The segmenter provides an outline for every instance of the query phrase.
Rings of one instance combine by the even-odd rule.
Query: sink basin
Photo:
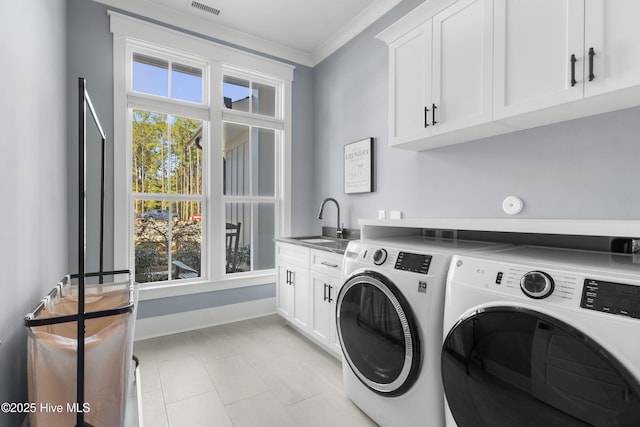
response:
[[[285,242],[296,242],[299,244],[310,247],[336,253],[343,254],[349,242],[347,239],[339,239],[323,235],[310,235],[312,236],[288,237],[274,239]]]

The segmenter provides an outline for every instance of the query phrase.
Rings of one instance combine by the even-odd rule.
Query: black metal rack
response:
[[[135,306],[135,298],[131,270],[104,271],[104,205],[106,136],[101,125],[92,103],[88,92],[85,78],[78,78],[79,131],[78,176],[78,273],[66,276],[42,301],[33,312],[28,314],[25,318],[25,326],[32,327],[71,322],[77,322],[77,408],[83,408],[85,401],[85,320],[118,315],[125,313],[132,313]],[[101,138],[101,165],[100,240],[99,271],[87,273],[85,268],[86,252],[86,131],[87,106]],[[99,285],[103,285],[105,276],[109,277],[127,274],[130,282],[128,304],[121,307],[91,312],[85,312],[85,292],[86,278],[97,277]],[[77,279],[78,295],[77,313],[43,318],[37,318],[38,314],[45,308],[48,301],[58,296],[62,297],[63,283],[70,283],[71,279]],[[77,411],[76,427],[89,426],[84,420],[84,411]]]

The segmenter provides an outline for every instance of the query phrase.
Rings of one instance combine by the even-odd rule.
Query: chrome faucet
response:
[[[339,204],[337,200],[333,198],[325,198],[322,203],[318,214],[318,219],[323,219],[323,210],[326,203],[330,201],[334,202],[337,208],[337,226],[336,237],[339,238],[343,238],[343,231],[344,231],[341,225],[340,218],[340,208]]]

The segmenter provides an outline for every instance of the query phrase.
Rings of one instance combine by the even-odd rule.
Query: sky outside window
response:
[[[133,56],[133,68],[132,89],[137,92],[203,104],[203,72],[201,68],[170,62],[165,60],[136,53]],[[223,97],[229,99],[234,103],[249,98],[250,94],[250,82],[245,80],[226,76],[223,83]],[[169,94],[169,72],[171,72],[171,94]],[[235,109],[243,109],[241,105],[236,104]],[[274,115],[270,111],[267,115]]]
[[[136,53],[133,56],[133,68],[132,89],[137,92],[145,93],[160,96],[202,104],[203,100],[203,69],[173,62]],[[171,71],[171,94],[169,94],[169,71]]]

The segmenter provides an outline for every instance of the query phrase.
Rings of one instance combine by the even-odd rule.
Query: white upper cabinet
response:
[[[429,121],[430,117],[427,105],[431,102],[432,36],[432,21],[429,20],[400,38],[391,46],[389,59],[390,87],[389,99],[390,105],[390,144],[393,145],[426,137],[430,134]]]
[[[394,34],[382,35],[378,37],[390,42],[389,53],[390,145],[401,146],[419,140],[421,145],[437,146],[446,143],[446,139],[434,137],[459,129],[491,121],[492,54],[493,46],[492,22],[493,18],[492,0],[461,0],[392,41],[388,37],[394,38]]]
[[[640,0],[428,0],[376,36],[389,45],[389,142],[392,146],[416,150],[423,150],[552,123],[640,105]]]
[[[433,17],[433,49],[432,86],[433,100],[429,108],[436,108],[431,122],[434,135],[492,121],[492,75],[493,41],[492,25],[493,17],[493,0],[462,0]]]
[[[640,85],[640,0],[587,0],[585,10],[584,72],[585,77],[584,96],[589,97]]]
[[[564,103],[582,98],[584,34],[584,0],[495,0],[495,19],[494,23],[495,37],[493,118],[496,120]]]

